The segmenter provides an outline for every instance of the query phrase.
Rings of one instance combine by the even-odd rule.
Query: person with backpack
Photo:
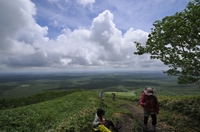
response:
[[[143,91],[139,102],[142,107],[143,107],[144,115],[144,126],[143,126],[146,131],[148,128],[147,124],[149,116],[151,116],[152,120],[152,131],[156,132],[154,131],[156,131],[157,118],[157,114],[159,114],[159,107],[158,100],[153,89],[154,88],[149,87],[147,88]]]
[[[99,125],[103,125],[107,128],[109,129],[110,127],[111,126],[113,130],[117,130],[121,128],[121,126],[120,126],[118,121],[115,125],[111,120],[105,119],[102,117],[105,115],[105,111],[101,108],[98,108],[96,113],[95,116],[94,120],[92,124],[93,128],[99,128]]]
[[[100,96],[100,100],[104,100],[104,91],[101,91],[99,95]]]
[[[113,101],[115,101],[116,95],[115,93],[112,93],[112,97]]]

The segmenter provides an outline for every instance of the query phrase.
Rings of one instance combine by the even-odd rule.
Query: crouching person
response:
[[[117,130],[121,128],[118,123],[117,125],[116,123],[116,126],[111,120],[105,119],[102,117],[105,115],[105,111],[101,108],[98,108],[96,113],[95,116],[94,120],[92,124],[93,128],[99,129],[100,132],[111,132],[109,129],[111,126],[113,130]]]

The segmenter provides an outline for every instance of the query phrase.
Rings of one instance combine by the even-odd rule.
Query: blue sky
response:
[[[114,18],[113,22],[117,25],[115,26],[124,33],[130,28],[132,27],[135,29],[140,29],[147,32],[151,32],[152,25],[155,20],[161,20],[165,16],[173,15],[175,12],[179,12],[183,10],[186,6],[190,0],[171,0],[167,1],[161,0],[145,0],[147,1],[129,0],[124,1],[116,0],[59,0],[31,0],[36,6],[38,14],[35,18],[37,23],[42,26],[48,26],[49,30],[48,37],[52,38],[56,38],[61,32],[62,28],[68,28],[71,30],[77,29],[77,27],[84,27],[89,29],[94,18],[98,16],[98,15],[106,10],[108,10],[113,14]]]
[[[82,70],[162,70],[167,68],[158,60],[150,60],[149,55],[137,56],[132,53],[137,50],[133,41],[140,41],[144,46],[152,27],[152,25],[156,20],[160,20],[166,16],[169,16],[181,11],[187,6],[189,0],[134,0],[19,0],[11,1],[1,0],[0,3],[0,29],[1,27],[0,38],[2,41],[0,45],[0,72],[11,71],[54,71],[59,70],[63,71]]]

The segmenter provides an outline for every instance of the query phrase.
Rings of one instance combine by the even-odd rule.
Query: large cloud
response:
[[[36,23],[34,16],[36,15],[36,7],[30,0],[15,0],[15,4],[10,1],[0,1],[0,9],[1,13],[0,18],[1,21],[0,26],[1,29],[0,36],[1,41],[0,46],[0,69],[11,67],[50,67],[66,69],[75,68],[87,68],[85,67],[94,68],[121,68],[144,69],[150,67],[158,67],[162,66],[160,62],[150,60],[148,55],[141,56],[137,56],[133,54],[136,49],[134,41],[145,43],[147,39],[148,33],[141,30],[135,30],[131,28],[123,34],[119,29],[117,29],[113,21],[115,16],[108,10],[106,10],[93,19],[90,29],[78,28],[72,31],[69,29],[63,29],[60,35],[54,40],[50,39],[45,36],[48,32],[48,26],[42,27]],[[87,2],[93,2],[92,0]]]

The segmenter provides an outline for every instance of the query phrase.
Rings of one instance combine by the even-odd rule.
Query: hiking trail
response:
[[[133,114],[131,115],[123,114],[121,117],[121,122],[120,120],[121,128],[118,132],[143,132],[143,110],[141,106],[139,104],[137,105],[132,102],[130,102],[129,105],[124,105],[118,106],[122,109],[125,109],[131,112]],[[163,121],[160,121],[158,117],[157,121],[156,132],[173,132],[174,130],[175,129],[171,126],[167,125],[167,123]],[[140,128],[137,129],[139,130],[133,130],[133,127],[134,123],[138,123],[140,124]],[[148,124],[149,130],[151,126],[151,118],[149,118]]]

